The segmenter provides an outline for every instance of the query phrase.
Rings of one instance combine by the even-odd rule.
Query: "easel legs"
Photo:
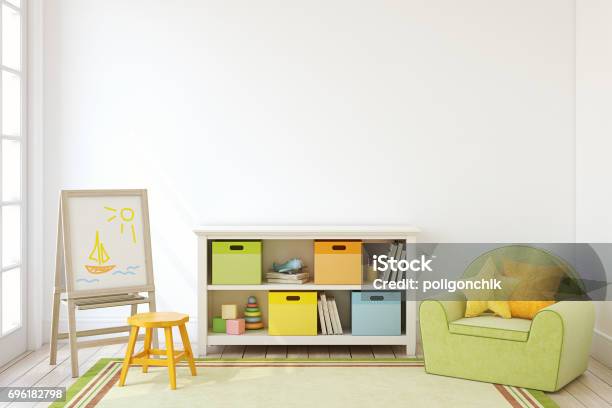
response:
[[[149,307],[149,311],[152,312],[156,312],[155,292],[151,291],[149,293],[148,291]],[[157,330],[153,330],[153,335],[152,340],[153,348],[159,349],[159,346],[158,332]]]
[[[51,332],[50,341],[50,365],[55,365],[57,361],[57,351],[59,328],[60,300],[60,293],[54,293],[53,297],[52,312]]]
[[[78,353],[77,345],[76,324],[75,310],[76,308],[74,301],[70,300],[68,302],[68,315],[69,337],[71,359],[72,377],[74,378],[79,376]]]
[[[148,292],[149,303],[149,312],[156,312],[155,296],[155,292]],[[157,330],[154,329],[150,337],[150,343],[154,348],[159,349],[159,343]],[[138,304],[132,304],[131,307],[131,314],[132,316],[138,313]]]

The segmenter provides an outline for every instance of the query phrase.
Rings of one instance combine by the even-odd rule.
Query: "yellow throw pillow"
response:
[[[512,318],[515,317],[532,320],[539,311],[555,303],[555,301],[551,300],[546,300],[542,301],[508,301]]]
[[[555,303],[554,299],[562,278],[565,276],[565,272],[561,267],[553,265],[540,265],[514,261],[507,259],[503,259],[504,271],[504,275],[510,277],[517,279],[518,283],[511,295],[509,303],[512,317],[528,319],[533,319],[540,310]]]
[[[466,306],[465,317],[476,317],[488,311],[490,311],[504,318],[511,318],[511,314],[510,307],[507,300],[495,300],[496,296],[495,290],[491,289],[484,289],[478,290],[464,289],[463,292],[467,299]],[[500,279],[501,277],[498,273],[493,259],[489,257],[477,275],[473,277],[463,280],[470,281],[487,280],[495,278]]]
[[[481,315],[489,311],[493,312],[496,315],[500,316],[504,318],[511,318],[512,316],[510,306],[508,301],[490,301],[468,300],[466,306],[465,317],[476,317]]]

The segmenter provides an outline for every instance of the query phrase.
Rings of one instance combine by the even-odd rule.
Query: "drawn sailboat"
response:
[[[101,274],[109,272],[117,266],[115,265],[105,265],[110,259],[110,258],[104,246],[100,240],[99,235],[99,231],[96,231],[96,236],[94,246],[88,258],[93,261],[97,262],[97,265],[85,265],[85,267],[89,273],[94,274]]]

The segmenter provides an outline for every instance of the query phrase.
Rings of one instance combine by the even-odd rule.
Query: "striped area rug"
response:
[[[312,408],[321,405],[329,407],[367,407],[376,406],[399,407],[488,407],[529,407],[550,408],[559,407],[541,391],[478,382],[425,374],[423,362],[415,359],[325,360],[295,360],[289,359],[239,360],[217,359],[197,361],[198,376],[192,378],[186,365],[182,363],[177,367],[177,390],[169,390],[166,367],[151,367],[148,374],[143,374],[139,367],[131,367],[124,387],[116,387],[123,362],[119,359],[102,359],[69,389],[67,401],[54,403],[51,407],[172,407],[242,407],[246,408],[303,407]]]

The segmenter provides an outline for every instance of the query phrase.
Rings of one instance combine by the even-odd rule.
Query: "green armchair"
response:
[[[594,307],[590,301],[561,301],[539,311],[533,320],[487,316],[464,318],[466,299],[461,295],[455,295],[444,300],[426,300],[421,303],[419,312],[421,333],[426,370],[428,373],[535,389],[550,392],[558,390],[584,372],[587,368],[594,325]]]

